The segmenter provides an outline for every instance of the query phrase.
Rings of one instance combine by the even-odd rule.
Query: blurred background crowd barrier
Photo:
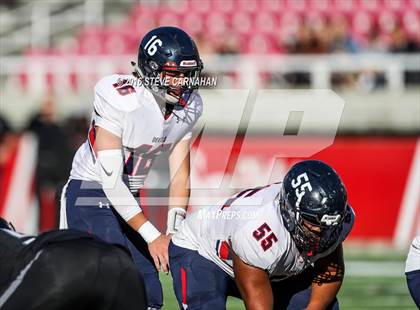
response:
[[[276,148],[286,142],[282,138],[286,133],[277,128],[275,113],[281,101],[266,105],[266,113],[258,113],[257,126],[247,129],[247,121],[258,89],[332,89],[346,102],[334,144],[311,157],[327,161],[341,174],[349,192],[349,200],[357,214],[357,222],[350,240],[363,243],[379,242],[394,247],[406,247],[414,234],[420,229],[420,0],[292,0],[108,1],[103,0],[67,1],[34,1],[2,0],[0,4],[0,214],[14,221],[17,227],[28,232],[43,231],[55,227],[57,220],[57,200],[69,174],[73,154],[86,138],[93,97],[93,86],[102,76],[113,73],[131,73],[130,60],[136,60],[137,46],[142,35],[157,25],[180,26],[195,38],[204,62],[203,76],[217,77],[217,87],[203,88],[207,131],[211,137],[194,145],[193,184],[205,188],[217,176],[231,174],[235,164],[244,180],[254,179],[256,183],[272,168],[268,163],[278,156],[276,177],[280,178],[291,164],[302,158],[276,154]],[[296,128],[296,142],[307,146],[330,129],[321,120],[302,136]],[[148,207],[145,198],[145,209],[161,228],[165,222],[164,207]],[[221,148],[232,135],[237,138],[226,166],[220,159]],[[168,176],[163,159],[150,176],[155,183]],[[245,100],[232,96],[225,100],[224,93],[248,90]],[[237,156],[245,133],[249,135],[247,148],[238,160]],[[238,133],[226,125],[236,121],[242,117]],[[162,191],[145,188],[145,195],[163,195]],[[238,188],[248,185],[240,180],[236,184]],[[222,191],[226,196],[234,190]],[[246,113],[242,116],[244,101]]]

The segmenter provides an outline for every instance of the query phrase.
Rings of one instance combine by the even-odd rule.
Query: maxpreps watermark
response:
[[[198,213],[197,218],[201,220],[239,220],[245,220],[254,219],[258,216],[258,212],[254,210],[214,210],[201,209],[197,211]]]
[[[158,86],[159,87],[165,86],[166,87],[190,87],[194,88],[201,87],[216,87],[218,78],[217,76],[186,77],[178,77],[167,76],[163,77],[146,77],[138,78],[134,77],[126,79],[119,78],[116,83],[117,87],[119,86],[130,85],[134,87],[138,87],[143,86],[151,88]]]

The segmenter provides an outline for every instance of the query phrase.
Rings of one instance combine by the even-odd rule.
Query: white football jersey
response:
[[[349,213],[346,217],[342,233],[335,244],[326,252],[315,256],[309,262],[301,256],[290,234],[285,228],[279,208],[276,202],[282,183],[275,183],[264,187],[245,190],[235,195],[220,205],[203,208],[189,215],[181,224],[179,231],[173,236],[172,240],[175,245],[197,251],[201,255],[215,263],[232,277],[234,277],[233,266],[231,256],[231,250],[247,264],[266,270],[272,279],[281,279],[301,272],[318,259],[329,254],[344,240],[351,230],[354,219],[353,210],[349,207]]]
[[[96,165],[96,160],[93,148],[95,141],[95,125],[103,128],[121,138],[124,152],[124,179],[132,192],[136,193],[143,184],[155,157],[163,152],[169,151],[181,140],[191,138],[193,127],[202,113],[203,106],[201,98],[197,91],[193,93],[185,107],[175,106],[172,112],[167,116],[163,115],[152,93],[143,86],[129,82],[134,80],[134,76],[113,74],[102,79],[95,86],[94,110],[92,114],[92,119],[87,141],[79,148],[74,158],[70,178],[74,179],[100,182],[100,175]]]
[[[415,237],[411,244],[409,252],[407,257],[406,264],[405,272],[410,272],[416,270],[420,270],[420,235],[416,237]]]

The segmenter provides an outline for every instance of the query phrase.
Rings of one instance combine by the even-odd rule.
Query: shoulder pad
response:
[[[125,75],[113,74],[105,77],[98,81],[94,88],[95,92],[95,96],[98,96],[100,100],[95,100],[96,104],[99,102],[104,102],[110,105],[115,109],[122,112],[130,112],[136,109],[139,105],[136,93],[136,89],[131,84],[134,78],[129,75]]]

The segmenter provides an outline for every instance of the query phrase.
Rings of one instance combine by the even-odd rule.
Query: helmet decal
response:
[[[182,60],[180,66],[183,67],[193,67],[197,66],[197,64],[196,60]]]
[[[312,191],[312,186],[310,182],[306,172],[303,173],[299,175],[298,175],[296,179],[292,179],[291,183],[293,188],[295,188],[295,193],[297,198],[298,198],[295,204],[298,209],[299,205],[304,195],[305,195],[306,189],[309,191]],[[301,185],[301,180],[307,181]]]
[[[152,56],[156,53],[157,49],[157,45],[161,46],[160,47],[164,44],[163,43],[160,39],[159,40],[155,34],[154,36],[152,36],[145,46],[144,49],[147,50],[148,55]]]
[[[332,215],[324,214],[322,218],[321,219],[321,223],[325,224],[327,226],[331,226],[338,225],[342,216],[340,214],[336,215]]]

